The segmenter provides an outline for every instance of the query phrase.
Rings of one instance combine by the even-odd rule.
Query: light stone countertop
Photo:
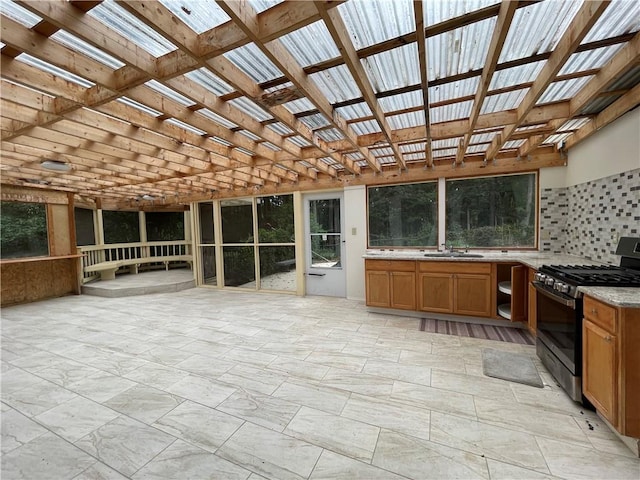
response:
[[[474,257],[425,257],[425,253],[437,253],[432,250],[382,250],[369,249],[362,257],[366,259],[431,261],[438,262],[445,261],[468,262],[484,262],[501,263],[518,262],[531,268],[538,269],[543,265],[602,265],[604,263],[587,259],[583,257],[573,255],[531,251],[509,251],[505,253],[493,250],[489,251],[475,250],[468,253],[481,254],[482,258]],[[610,287],[580,287],[580,291],[597,299],[613,305],[623,307],[640,308],[640,288]]]

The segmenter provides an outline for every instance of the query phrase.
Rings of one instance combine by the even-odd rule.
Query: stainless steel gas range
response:
[[[586,403],[582,395],[581,381],[582,371],[582,345],[583,295],[579,287],[590,286],[631,287],[640,287],[640,237],[622,237],[615,253],[621,256],[620,266],[600,265],[544,265],[538,270],[532,283],[536,290],[537,312],[537,353],[542,362],[574,401]]]

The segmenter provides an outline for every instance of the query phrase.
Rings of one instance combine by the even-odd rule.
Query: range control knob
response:
[[[554,279],[550,277],[546,277],[544,281],[545,285],[550,286],[548,287],[553,287],[555,280]]]
[[[545,274],[541,273],[535,273],[534,278],[534,280],[544,283],[546,276]]]
[[[555,282],[554,286],[554,290],[566,293],[568,290],[568,285],[562,282]]]

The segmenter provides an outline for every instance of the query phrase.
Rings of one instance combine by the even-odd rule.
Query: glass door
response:
[[[306,274],[306,294],[313,295],[338,296],[342,297],[346,296],[346,277],[343,263],[344,253],[343,227],[344,217],[342,209],[342,194],[310,195],[306,197],[306,212],[305,216],[307,269]]]

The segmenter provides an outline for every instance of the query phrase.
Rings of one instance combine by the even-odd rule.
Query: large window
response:
[[[184,212],[146,212],[145,217],[148,242],[159,241],[185,240],[184,221]]]
[[[385,186],[373,186],[368,188],[368,247],[391,247],[422,248],[435,247],[444,242],[447,246],[479,248],[532,248],[536,247],[537,193],[536,173],[447,180],[441,178],[439,182],[432,182]]]
[[[120,211],[105,211],[102,212],[103,216],[104,235],[106,244],[123,243],[131,243],[140,242],[139,217],[138,212]]]
[[[452,180],[446,182],[446,244],[463,247],[535,247],[536,206],[536,189],[535,174],[518,175]]]
[[[437,182],[372,187],[368,188],[368,213],[369,247],[428,247],[437,245],[437,214],[438,210],[437,187]]]
[[[11,202],[2,201],[0,205],[0,237],[1,241],[0,250],[1,258],[14,258],[38,256],[48,256],[48,245],[46,208],[44,204],[33,203]]]

